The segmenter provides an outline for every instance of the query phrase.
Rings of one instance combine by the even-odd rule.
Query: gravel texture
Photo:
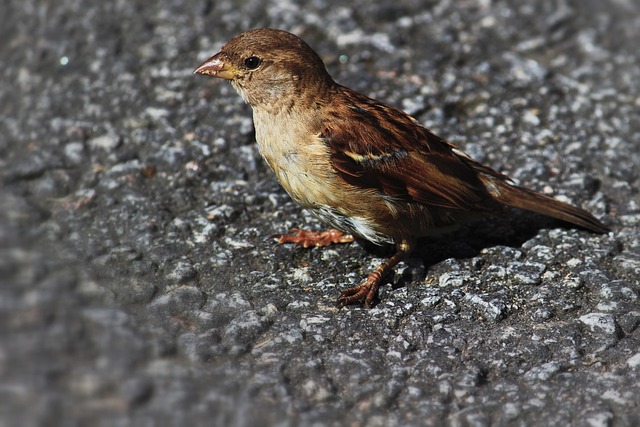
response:
[[[9,0],[0,3],[0,339],[0,426],[198,426],[253,426],[526,425],[631,426],[640,425],[640,77],[638,41],[640,6],[634,1],[385,1],[379,2],[318,0],[301,7],[289,1],[117,1],[92,4],[73,0]],[[411,260],[402,264],[381,291],[381,301],[374,309],[334,307],[339,290],[355,284],[389,252],[362,243],[307,250],[276,244],[267,236],[299,226],[318,230],[321,226],[291,202],[258,156],[249,110],[228,84],[190,74],[228,38],[251,27],[276,26],[298,33],[324,57],[333,76],[343,84],[400,107],[474,156],[527,186],[586,207],[613,228],[609,235],[596,235],[518,211],[503,222],[487,220],[444,237],[425,241]]]

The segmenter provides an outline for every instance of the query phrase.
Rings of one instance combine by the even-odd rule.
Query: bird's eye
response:
[[[256,69],[261,64],[261,60],[259,57],[255,56],[251,56],[246,59],[244,63],[247,69],[252,70]]]

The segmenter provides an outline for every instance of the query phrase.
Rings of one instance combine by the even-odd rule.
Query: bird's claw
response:
[[[376,277],[372,274],[362,283],[357,286],[346,289],[340,295],[337,301],[337,306],[342,307],[355,303],[364,299],[364,306],[369,309],[373,307],[377,295],[380,282],[380,278]]]
[[[349,243],[355,240],[353,236],[351,235],[335,229],[330,229],[320,232],[316,232],[300,229],[292,229],[289,234],[274,234],[269,237],[276,238],[280,244],[289,243],[293,243],[304,248],[328,246],[332,244],[343,243]]]

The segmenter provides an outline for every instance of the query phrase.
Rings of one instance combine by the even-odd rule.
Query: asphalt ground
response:
[[[640,78],[638,40],[640,5],[631,1],[520,2],[516,1],[312,1],[303,6],[289,1],[128,1],[104,2],[8,0],[0,8],[0,426],[198,426],[259,426],[519,425],[634,426],[640,424],[640,184]],[[587,208],[613,229],[608,235],[597,235],[516,210],[505,221],[487,220],[424,243],[381,289],[379,303],[374,309],[334,307],[340,290],[358,283],[389,252],[363,243],[308,250],[275,244],[269,235],[296,227],[319,229],[323,226],[293,204],[261,159],[255,145],[250,111],[228,84],[192,75],[192,70],[231,37],[250,28],[270,26],[299,33],[324,59],[336,81],[403,109],[477,159],[511,176],[520,184]]]

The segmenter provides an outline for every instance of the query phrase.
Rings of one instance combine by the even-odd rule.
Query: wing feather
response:
[[[352,185],[363,188],[376,189],[386,197],[407,202],[413,202],[445,208],[468,210],[475,209],[495,210],[496,206],[477,173],[485,173],[504,181],[506,177],[474,161],[455,147],[433,133],[405,113],[340,86],[347,111],[335,111],[329,126],[325,126],[320,136],[328,146],[332,165],[341,177]]]

